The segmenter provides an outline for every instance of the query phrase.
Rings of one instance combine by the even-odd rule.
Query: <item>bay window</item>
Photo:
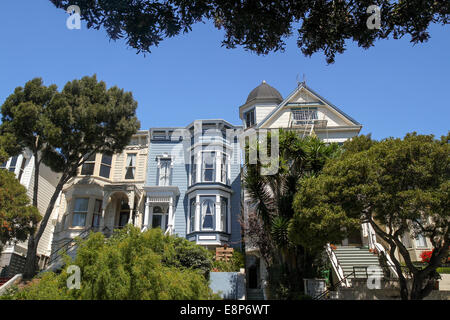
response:
[[[190,200],[190,204],[189,221],[189,232],[194,232],[195,230],[195,222],[196,204],[196,200],[197,199],[193,198]]]
[[[223,197],[221,197],[221,212],[220,221],[221,231],[226,232],[227,232],[228,228],[227,221],[228,223],[228,199]]]
[[[197,177],[196,179],[197,171],[197,165],[196,160],[197,160],[195,156],[191,156],[191,184],[192,184],[196,183]]]
[[[201,197],[202,201],[201,209],[202,217],[201,222],[202,220],[202,230],[213,230],[214,228],[215,216],[215,197]]]
[[[93,215],[92,220],[92,226],[93,228],[97,228],[100,227],[100,222],[102,211],[102,200],[96,199],[95,202]]]
[[[224,154],[222,155],[221,172],[221,182],[225,184],[227,184],[228,181],[227,176],[227,166],[228,166],[227,162],[227,158],[226,154]]]
[[[74,208],[73,213],[72,226],[75,227],[84,227],[86,224],[86,218],[88,211],[89,198],[75,198]]]
[[[215,181],[215,153],[214,151],[212,152],[204,152],[202,153],[203,159],[202,158],[203,180],[205,182],[211,182]]]

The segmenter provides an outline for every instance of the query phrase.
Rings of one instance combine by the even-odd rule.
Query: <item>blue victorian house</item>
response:
[[[201,245],[211,248],[226,245],[237,247],[241,246],[241,227],[239,222],[241,195],[241,171],[240,150],[236,132],[242,128],[235,126],[223,120],[197,120],[185,127],[171,128],[151,128],[146,181],[143,188],[145,193],[145,207],[143,219],[143,229],[160,227],[166,234],[175,234]]]

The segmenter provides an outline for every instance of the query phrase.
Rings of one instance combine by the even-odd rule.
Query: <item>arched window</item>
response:
[[[213,197],[207,197],[209,198],[204,197],[206,198],[202,201],[202,230],[212,230],[215,228],[214,227],[215,205]]]

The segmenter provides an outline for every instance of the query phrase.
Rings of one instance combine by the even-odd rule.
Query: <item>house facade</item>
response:
[[[26,188],[28,196],[32,201],[33,197],[34,181],[35,173],[34,156],[29,150],[25,150],[18,155],[12,157],[0,165],[0,169],[4,169],[14,173],[21,184]],[[0,256],[0,277],[8,277],[21,272],[25,262],[27,251],[27,241],[6,245]],[[41,215],[44,215],[59,179],[60,175],[54,172],[44,164],[40,164],[39,171],[39,186],[37,198],[38,208]],[[43,233],[37,249],[38,261],[39,266],[44,267],[50,256],[54,230],[54,224],[48,223]],[[53,211],[52,218],[57,213],[57,209]]]
[[[144,188],[146,196],[146,204],[144,228],[160,227],[169,234],[175,234],[201,245],[212,248],[226,244],[237,248],[241,243],[241,236],[239,220],[240,212],[240,172],[241,166],[237,132],[239,128],[223,120],[197,120],[187,126],[178,128],[150,128],[150,142],[147,179]]]
[[[123,227],[128,223],[138,226],[142,225],[144,209],[144,186],[147,167],[148,148],[149,140],[148,131],[140,131],[131,137],[130,142],[121,153],[112,155],[102,154],[97,154],[91,157],[79,168],[77,176],[64,185],[58,204],[58,214],[53,222],[56,226],[53,242],[53,251],[82,234],[86,234],[86,230],[100,231],[110,236],[114,230]]]

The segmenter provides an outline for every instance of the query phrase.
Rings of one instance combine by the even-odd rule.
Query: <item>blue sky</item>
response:
[[[234,124],[241,124],[237,108],[244,103],[249,92],[264,79],[285,97],[296,87],[296,78],[306,74],[307,85],[364,125],[361,133],[371,133],[377,140],[388,136],[401,137],[412,131],[439,136],[448,133],[450,116],[450,26],[431,26],[432,38],[428,43],[413,46],[408,39],[380,41],[367,51],[349,42],[347,52],[338,56],[334,65],[327,65],[323,55],[317,54],[310,58],[304,57],[296,45],[296,37],[288,39],[286,52],[259,56],[239,48],[231,50],[220,47],[224,32],[214,28],[210,23],[195,25],[191,33],[166,40],[149,55],[137,55],[135,50],[127,47],[124,41],[110,41],[103,30],[88,30],[83,22],[80,30],[70,30],[66,28],[67,13],[57,9],[47,0],[2,0],[0,6],[0,104],[18,86],[35,77],[42,77],[47,85],[55,83],[60,89],[68,81],[94,73],[109,86],[116,85],[132,93],[139,104],[137,112],[142,128],[169,126],[184,126],[196,119],[222,118]]]

